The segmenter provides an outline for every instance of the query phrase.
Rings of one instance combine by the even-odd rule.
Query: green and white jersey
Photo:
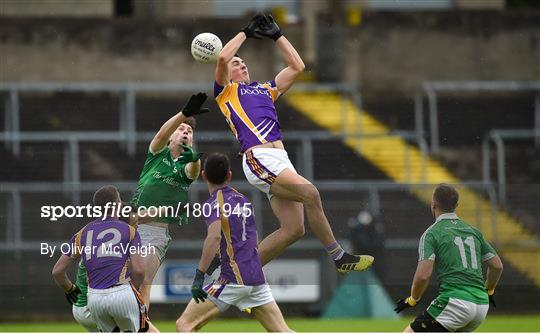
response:
[[[74,305],[79,307],[83,307],[87,306],[87,291],[88,289],[87,272],[85,267],[81,259],[78,265],[75,284],[80,290],[80,292],[77,296],[77,300]]]
[[[142,206],[146,208],[152,207],[169,206],[175,209],[167,209],[167,217],[157,217],[156,221],[164,223],[175,224],[184,224],[188,223],[186,213],[182,213],[182,207],[188,202],[188,188],[193,181],[186,174],[185,170],[187,163],[181,163],[172,158],[170,150],[167,146],[154,154],[149,149],[143,169],[140,175],[138,185],[134,195],[131,201],[131,205],[138,207]],[[174,215],[178,212],[178,216]]]
[[[464,222],[454,213],[446,213],[439,216],[434,224],[427,229],[422,236],[419,243],[419,260],[435,260],[434,267],[439,280],[439,298],[457,298],[477,304],[488,304],[489,300],[485,288],[482,267],[482,262],[496,256],[495,250],[484,238],[480,231]]]

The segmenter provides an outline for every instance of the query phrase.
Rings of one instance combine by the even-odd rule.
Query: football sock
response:
[[[334,261],[337,261],[341,259],[345,253],[345,252],[341,246],[336,242],[338,241],[334,241],[334,242],[325,246],[325,248],[328,253]]]

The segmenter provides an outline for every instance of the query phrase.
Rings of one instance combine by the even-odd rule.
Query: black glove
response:
[[[200,93],[192,95],[186,104],[181,110],[184,116],[189,117],[200,114],[206,113],[210,111],[208,108],[201,108],[201,107],[207,98],[207,95],[204,93]]]
[[[221,265],[220,258],[218,255],[216,255],[209,266],[209,267],[206,272],[207,275],[211,276],[214,271]]]
[[[396,303],[396,306],[394,310],[396,313],[400,313],[402,311],[407,308],[410,308],[416,306],[417,302],[412,299],[412,297],[408,297],[400,300]]]
[[[204,278],[205,273],[201,271],[197,268],[194,280],[192,284],[191,291],[192,296],[196,303],[203,302],[204,302],[207,297],[208,297],[207,293],[203,290]]]
[[[186,163],[195,162],[199,160],[202,155],[202,153],[197,152],[195,149],[185,144],[181,144],[184,150],[180,155],[178,162],[182,163]]]
[[[263,17],[257,30],[258,34],[272,39],[276,42],[282,35],[281,31],[279,27],[271,15],[268,15]]]
[[[258,28],[264,16],[262,13],[257,13],[248,23],[241,31],[245,33],[246,37],[249,38],[261,39],[260,35],[258,33]]]
[[[65,296],[68,302],[72,305],[77,302],[78,298],[78,294],[81,293],[80,289],[74,283],[71,288],[65,294]]]
[[[489,291],[488,289],[487,293],[488,291],[489,303],[489,304],[495,308],[497,307],[496,304],[494,297],[494,290]]]

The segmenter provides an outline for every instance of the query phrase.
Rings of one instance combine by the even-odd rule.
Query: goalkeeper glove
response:
[[[258,33],[263,36],[273,39],[275,41],[277,41],[282,35],[281,31],[279,27],[271,15],[266,15],[268,16],[264,16],[260,23],[258,30]]]
[[[396,313],[400,313],[402,311],[407,308],[410,308],[416,306],[416,305],[419,300],[415,300],[411,295],[410,297],[404,298],[398,301],[394,310]]]
[[[491,289],[493,290],[487,290],[490,305],[492,305],[495,309],[496,307],[496,303],[494,297],[494,295],[495,289]]]
[[[181,163],[186,163],[195,162],[199,160],[202,155],[202,153],[197,152],[195,149],[185,144],[181,144],[184,150],[180,155],[179,159],[177,160]]]
[[[207,98],[207,95],[204,93],[200,93],[192,95],[186,104],[182,109],[181,111],[184,116],[189,117],[200,114],[206,113],[210,111],[208,108],[201,108],[201,107]]]
[[[192,284],[191,291],[192,296],[196,303],[203,302],[204,302],[207,297],[208,297],[207,293],[203,290],[204,278],[205,273],[204,272],[199,270],[200,269],[196,269],[196,272],[194,280]]]
[[[71,288],[67,291],[65,292],[65,296],[68,302],[72,305],[77,302],[78,298],[78,294],[81,293],[79,287],[74,284],[73,284]]]
[[[249,38],[261,39],[260,35],[258,33],[258,28],[262,19],[265,17],[262,13],[257,13],[248,23],[241,31],[245,33],[246,37]]]

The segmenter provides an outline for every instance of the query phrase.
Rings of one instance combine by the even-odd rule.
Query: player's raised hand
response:
[[[74,283],[71,288],[67,291],[65,292],[65,296],[68,302],[72,305],[77,302],[78,296],[79,293],[81,292],[79,288]]]
[[[264,17],[264,14],[259,12],[255,15],[241,31],[245,33],[246,37],[249,38],[261,39],[257,29],[259,26],[261,21]]]
[[[210,111],[208,108],[201,108],[207,98],[207,94],[201,92],[196,94],[192,95],[186,104],[181,110],[184,116],[189,117],[200,114],[206,113]]]
[[[198,152],[193,148],[189,146],[186,144],[182,144],[182,146],[184,150],[180,155],[178,161],[182,163],[186,163],[195,162],[199,160],[202,155],[202,153]]]
[[[281,31],[279,27],[273,18],[272,15],[267,15],[263,17],[263,18],[260,22],[257,32],[261,35],[265,37],[273,39],[275,41],[277,41],[282,35]]]
[[[194,280],[192,284],[191,291],[192,296],[196,303],[203,302],[204,302],[207,297],[208,297],[207,293],[203,290],[204,278],[205,273],[201,271],[197,268]]]
[[[415,307],[418,301],[414,300],[410,295],[410,297],[404,298],[398,301],[394,310],[396,313],[400,313],[402,311],[407,308]]]

